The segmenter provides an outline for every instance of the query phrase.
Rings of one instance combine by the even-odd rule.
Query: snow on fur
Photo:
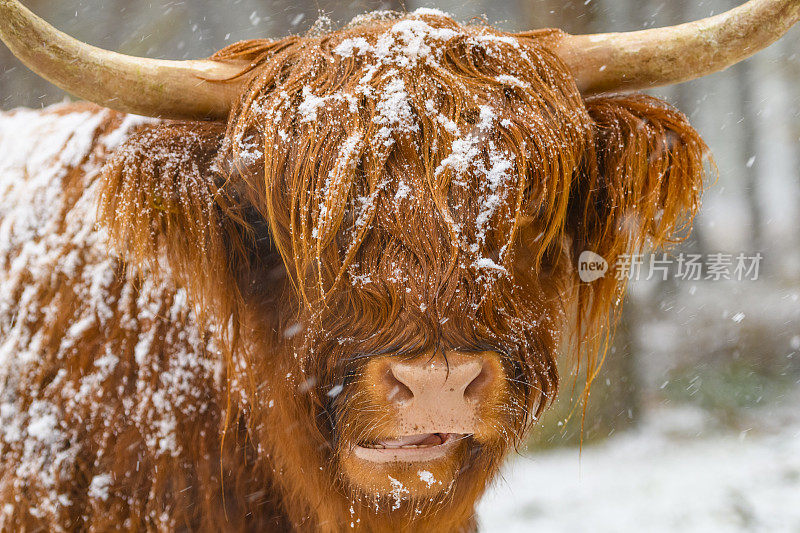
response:
[[[200,331],[193,326],[193,315],[183,291],[148,277],[122,276],[122,262],[109,247],[107,235],[95,224],[102,156],[109,149],[119,146],[134,128],[150,120],[132,116],[125,117],[93,107],[60,105],[41,111],[18,110],[0,115],[0,372],[0,466],[0,493],[25,494],[33,504],[26,512],[51,524],[68,524],[64,519],[83,484],[89,499],[105,503],[114,492],[114,479],[103,468],[106,447],[127,430],[141,433],[151,458],[180,453],[177,420],[206,409],[208,398],[197,384],[210,381],[218,364]],[[104,427],[101,442],[87,441],[86,434],[93,426]],[[0,513],[0,530],[12,519],[9,509]],[[114,409],[123,409],[124,417],[113,415]]]

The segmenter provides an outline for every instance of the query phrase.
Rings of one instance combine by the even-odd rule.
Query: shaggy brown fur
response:
[[[29,142],[54,146],[38,167],[18,158],[0,168],[3,188],[21,191],[3,201],[0,381],[0,447],[0,524],[7,530],[137,530],[466,531],[474,529],[474,504],[506,456],[556,393],[558,345],[574,321],[592,377],[625,288],[612,275],[587,285],[579,282],[573,266],[581,250],[593,250],[613,263],[618,255],[666,242],[689,222],[699,203],[706,147],[683,115],[656,99],[635,95],[582,99],[565,67],[547,46],[551,30],[515,38],[486,26],[462,26],[436,14],[376,15],[329,34],[236,44],[214,57],[249,59],[251,79],[227,125],[194,122],[135,125],[133,119],[91,107],[10,113],[0,124],[31,122]],[[388,408],[365,395],[364,363],[375,357],[412,357],[446,350],[498,352],[506,374],[505,392],[486,404],[486,427],[461,443],[457,454],[433,472],[442,490],[431,496],[413,472],[399,468],[393,479],[364,469],[342,467],[353,444],[392,432]],[[59,135],[82,128],[86,143],[65,161]],[[40,209],[48,204],[33,223],[11,208]],[[14,141],[10,133],[0,137],[0,152]],[[93,226],[93,208],[100,204],[100,227]]]

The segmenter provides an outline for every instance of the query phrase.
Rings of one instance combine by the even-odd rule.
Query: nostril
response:
[[[413,393],[409,387],[399,379],[395,375],[391,367],[389,367],[384,374],[383,379],[384,383],[387,387],[387,400],[390,402],[402,404],[409,401],[414,397]]]
[[[492,377],[492,371],[490,365],[485,362],[482,366],[480,371],[476,377],[468,384],[464,390],[464,398],[469,401],[475,402],[479,401]]]

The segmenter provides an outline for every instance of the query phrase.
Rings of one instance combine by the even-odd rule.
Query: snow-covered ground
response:
[[[575,448],[549,451],[512,459],[500,479],[480,504],[481,531],[486,533],[551,532],[761,532],[800,532],[800,423],[795,422],[774,432],[727,434],[704,436],[675,435],[666,424],[656,423],[676,416],[698,419],[691,413],[669,413],[655,418],[637,431],[615,437],[597,446],[585,447],[581,455]]]

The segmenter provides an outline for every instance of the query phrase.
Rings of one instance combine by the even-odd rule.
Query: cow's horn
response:
[[[694,22],[669,27],[622,33],[582,35],[566,35],[557,42],[557,52],[575,76],[580,90],[585,94],[636,90],[688,81],[726,68],[765,48],[782,36],[800,17],[800,0],[752,0],[727,12]]]
[[[235,78],[247,64],[207,60],[189,61],[174,61],[139,58],[108,51],[85,44],[55,29],[15,0],[0,0],[0,37],[15,55],[34,72],[68,92],[85,99],[117,110],[156,117],[183,119],[225,119],[242,85],[242,78]]]

